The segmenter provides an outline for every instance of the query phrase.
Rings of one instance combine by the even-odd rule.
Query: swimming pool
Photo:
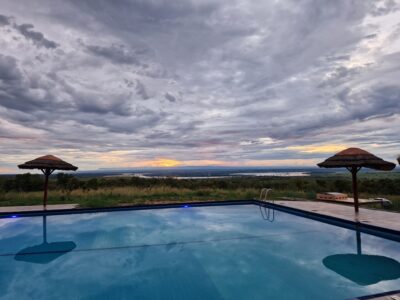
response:
[[[277,210],[267,218],[264,210],[254,203],[240,205],[183,207],[70,214],[6,218],[0,219],[0,299],[211,299],[343,299],[400,289],[400,246],[399,242],[306,218]]]

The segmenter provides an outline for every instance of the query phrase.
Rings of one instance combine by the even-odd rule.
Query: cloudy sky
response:
[[[44,154],[54,154],[77,165],[83,170],[111,167],[194,165],[310,166],[347,146],[361,147],[393,162],[400,149],[400,1],[339,0],[335,1],[303,0],[248,1],[244,0],[59,0],[0,0],[0,173],[15,172],[17,164]]]

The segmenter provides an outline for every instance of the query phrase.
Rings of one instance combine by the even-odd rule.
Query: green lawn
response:
[[[67,192],[63,192],[57,189],[49,191],[48,204],[56,204],[77,203],[81,207],[105,207],[123,205],[152,204],[160,203],[177,202],[203,201],[218,200],[238,200],[258,198],[260,190],[255,188],[237,189],[226,189],[210,188],[198,189],[176,188],[165,186],[152,187],[154,188],[132,187],[118,187],[102,188],[90,190],[84,189],[78,189]],[[12,191],[6,193],[4,192],[0,193],[0,206],[34,205],[38,205],[42,204],[43,193],[38,191],[32,192],[18,192]],[[304,199],[311,200],[315,199],[315,192],[308,192],[284,190],[273,191],[268,195],[268,199]],[[394,204],[391,208],[387,208],[387,210],[400,211],[400,195],[378,195],[380,196],[390,199]],[[366,198],[377,196],[377,195],[361,194],[360,198]],[[382,209],[380,204],[366,206],[373,208]]]

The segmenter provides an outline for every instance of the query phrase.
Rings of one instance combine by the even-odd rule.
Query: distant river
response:
[[[310,176],[310,172],[244,172],[242,173],[232,173],[227,175],[215,176],[169,176],[157,175],[142,173],[125,173],[117,175],[110,175],[104,177],[130,177],[153,178],[164,178],[185,179],[209,179],[224,178],[244,176],[249,176],[249,177],[253,176],[258,177],[264,176],[269,177],[299,177]]]
[[[237,176],[269,176],[288,177],[297,177],[310,176],[310,173],[306,172],[260,172],[256,173],[234,173],[230,175]]]

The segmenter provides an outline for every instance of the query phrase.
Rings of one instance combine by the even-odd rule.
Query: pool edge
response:
[[[83,208],[63,209],[45,210],[25,211],[5,212],[0,214],[0,219],[7,218],[28,217],[48,215],[62,215],[71,214],[92,213],[118,211],[140,210],[180,208],[211,206],[242,205],[251,205],[265,206],[294,215],[311,219],[336,226],[360,231],[366,233],[400,242],[400,231],[383,227],[344,219],[337,217],[330,216],[315,212],[308,211],[297,208],[289,207],[275,203],[257,200],[258,199],[249,199],[245,200],[233,200],[213,201],[179,202],[163,204],[136,205],[93,208]]]

